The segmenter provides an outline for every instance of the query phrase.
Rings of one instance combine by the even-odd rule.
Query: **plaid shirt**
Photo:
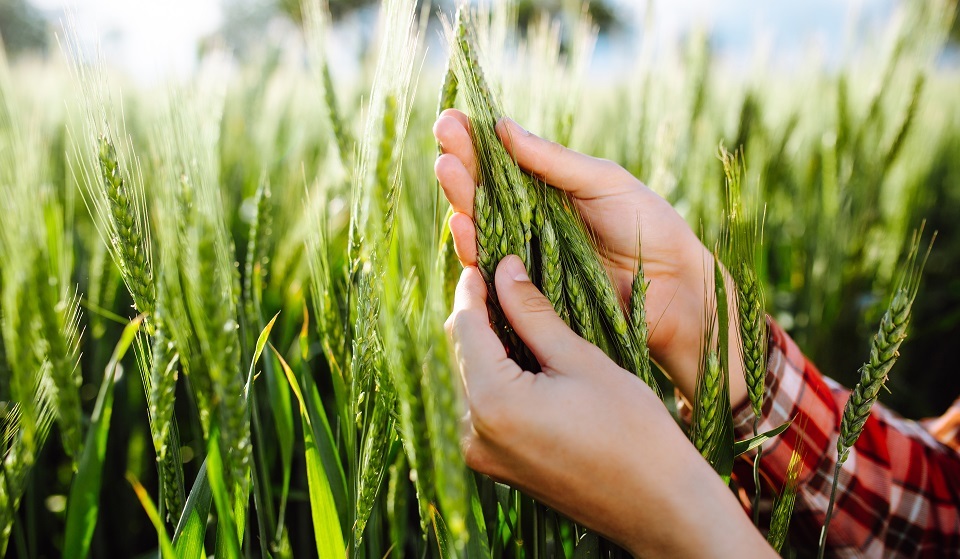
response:
[[[837,557],[960,557],[960,398],[943,417],[921,423],[903,419],[881,405],[875,405],[861,435],[841,469],[835,509],[828,536],[829,555]],[[770,320],[768,371],[760,432],[770,430],[793,418],[789,429],[764,446],[760,469],[763,477],[779,491],[783,484],[792,451],[800,445],[803,465],[791,528],[791,541],[798,546],[816,549],[828,502],[837,455],[836,448],[840,419],[849,391],[819,373],[782,329]],[[749,404],[734,412],[737,440],[751,437],[754,417]],[[736,477],[749,485],[753,478],[748,461],[755,452],[737,463]]]

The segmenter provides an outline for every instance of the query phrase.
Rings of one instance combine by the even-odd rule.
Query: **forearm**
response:
[[[870,555],[896,556],[898,551],[921,546],[935,547],[947,554],[959,553],[960,529],[960,456],[935,440],[915,422],[905,420],[877,404],[840,474],[840,488],[827,544],[836,555],[850,549]],[[837,458],[836,444],[841,413],[849,392],[822,376],[778,326],[770,321],[770,351],[765,400],[760,430],[769,430],[789,420],[793,422],[787,432],[765,445],[760,469],[777,489],[781,487],[793,449],[800,449],[803,459],[794,523],[806,534],[816,534],[823,522]],[[736,416],[736,434],[740,440],[752,434],[753,416],[747,405]]]
[[[656,517],[655,535],[646,541],[628,543],[628,549],[636,557],[745,558],[777,557],[741,508],[733,495],[712,469],[694,450],[691,455],[680,460],[673,469],[671,478],[664,480],[664,485],[670,488],[669,498],[660,515]]]
[[[623,396],[609,400],[609,406],[624,406],[616,416],[630,419],[633,425],[618,454],[618,475],[600,477],[592,490],[606,493],[599,500],[587,497],[575,500],[579,503],[595,502],[603,506],[591,516],[604,518],[611,537],[620,542],[634,555],[640,557],[737,557],[775,557],[774,553],[740,506],[734,495],[688,440],[683,432],[652,393],[633,378],[625,375],[613,381],[620,386],[611,391]]]

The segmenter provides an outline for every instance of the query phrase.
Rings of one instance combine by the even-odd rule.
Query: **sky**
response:
[[[29,0],[39,9],[57,19],[62,19],[65,8],[72,9],[76,16],[81,41],[86,45],[94,45],[98,37],[109,62],[116,64],[137,78],[148,79],[152,76],[184,75],[195,67],[198,41],[216,30],[222,21],[220,0]]]
[[[798,57],[813,47],[829,55],[842,49],[854,22],[882,21],[889,16],[896,0],[806,0],[802,2],[766,2],[759,0],[727,0],[720,2],[709,0],[613,0],[636,29],[642,29],[646,10],[652,5],[657,24],[658,39],[667,43],[694,26],[706,26],[712,29],[718,54],[741,58],[750,53],[756,44],[762,44],[782,58]],[[173,75],[185,76],[196,66],[197,41],[217,30],[223,17],[220,0],[29,0],[55,19],[62,19],[65,7],[71,7],[76,15],[82,42],[92,46],[98,37],[109,62],[117,65],[137,78],[150,81]],[[628,43],[639,38],[639,33],[621,34],[619,40]],[[617,45],[606,45],[606,52],[617,50],[631,52]],[[608,63],[615,63],[616,56],[611,56]]]

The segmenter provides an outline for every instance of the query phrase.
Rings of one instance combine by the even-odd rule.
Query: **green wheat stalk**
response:
[[[729,481],[733,463],[733,420],[729,392],[729,320],[726,285],[719,258],[714,257],[713,292],[705,297],[708,302],[704,315],[705,324],[701,350],[701,361],[697,379],[697,388],[693,409],[690,439],[698,450],[725,481]]]
[[[753,435],[757,435],[761,418],[765,387],[767,352],[767,333],[763,292],[757,269],[757,257],[761,234],[756,205],[747,203],[743,190],[744,164],[741,152],[730,153],[721,146],[719,153],[725,175],[724,219],[721,240],[722,258],[734,280],[736,295],[740,342],[739,349],[743,365],[748,397],[754,414]],[[759,507],[761,496],[759,469],[763,449],[761,444],[753,460],[753,472],[755,491],[753,502],[754,524],[759,526]]]
[[[873,405],[877,401],[880,390],[884,387],[890,371],[899,356],[899,348],[906,336],[913,304],[919,289],[920,280],[936,234],[932,239],[922,259],[918,259],[921,235],[923,230],[923,226],[915,232],[896,288],[886,311],[881,319],[878,330],[871,343],[869,358],[860,369],[861,378],[852,391],[844,407],[841,419],[837,444],[838,457],[835,467],[829,502],[820,538],[818,557],[824,557],[827,536],[834,506],[840,471],[854,445],[862,432]]]

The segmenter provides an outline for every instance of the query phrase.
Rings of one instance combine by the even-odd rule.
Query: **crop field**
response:
[[[672,413],[678,409],[673,386],[648,355],[647,338],[655,324],[643,306],[648,282],[639,268],[627,299],[613,287],[590,230],[561,191],[522,171],[498,142],[493,125],[505,114],[543,137],[620,164],[672,204],[717,255],[734,282],[710,281],[711,324],[737,312],[750,402],[759,415],[765,374],[766,314],[779,323],[824,373],[853,388],[861,410],[877,399],[912,419],[941,413],[960,389],[950,342],[960,331],[960,72],[943,57],[957,4],[951,0],[904,3],[891,24],[836,64],[812,58],[787,72],[770,65],[735,71],[717,57],[705,32],[664,50],[646,42],[616,78],[590,79],[597,29],[584,9],[520,24],[510,1],[430,13],[413,0],[383,0],[371,45],[347,80],[330,61],[331,17],[323,0],[305,0],[298,14],[304,57],[269,48],[228,72],[214,55],[185,83],[154,87],[127,81],[78,39],[70,21],[59,36],[61,49],[42,61],[0,59],[0,557],[365,557],[620,557],[626,552],[520,492],[469,470],[461,457],[462,384],[443,328],[460,270],[447,221],[451,212],[433,173],[439,148],[431,130],[439,111],[455,106],[470,115],[481,175],[475,206],[479,267],[487,282],[502,257],[519,253],[534,281],[573,329],[656,390]],[[720,476],[729,479],[736,455],[777,435],[733,442],[725,327],[690,350],[703,364],[687,434]],[[791,485],[760,488],[777,505],[756,522],[785,557],[817,554],[790,543]],[[534,372],[538,364],[491,300],[491,322],[517,363]],[[855,444],[859,417],[851,411],[841,429],[844,443]],[[428,36],[442,35],[443,54],[424,53]]]

